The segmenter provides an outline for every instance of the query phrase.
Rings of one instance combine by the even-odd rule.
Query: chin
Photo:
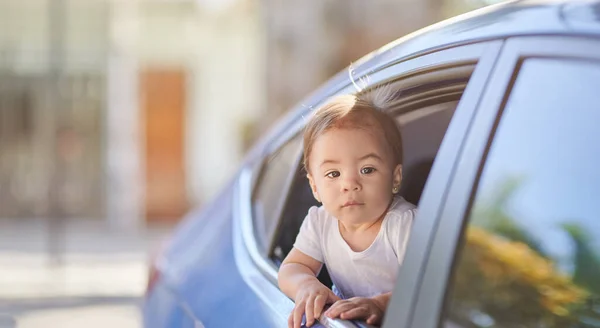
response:
[[[373,220],[369,219],[373,216],[367,215],[366,213],[357,211],[353,213],[345,213],[337,217],[339,220],[345,223],[354,224],[359,224],[369,222]]]

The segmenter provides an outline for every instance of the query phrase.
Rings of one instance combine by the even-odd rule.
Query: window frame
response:
[[[492,82],[484,91],[470,130],[465,140],[462,152],[457,163],[456,172],[449,185],[448,195],[440,211],[439,224],[434,236],[430,254],[423,272],[422,283],[412,317],[407,327],[443,327],[448,290],[457,257],[459,253],[463,235],[476,194],[483,167],[506,103],[519,72],[520,66],[524,60],[534,58],[546,58],[572,60],[600,61],[600,41],[578,37],[530,36],[508,39],[490,78]]]

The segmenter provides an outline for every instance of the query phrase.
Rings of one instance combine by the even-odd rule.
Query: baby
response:
[[[323,206],[310,208],[297,237],[294,246],[281,265],[278,276],[279,288],[296,303],[288,321],[289,327],[301,327],[302,315],[306,315],[306,325],[311,326],[321,315],[326,304],[333,304],[324,314],[332,318],[365,320],[369,324],[380,324],[391,295],[399,266],[402,262],[412,223],[416,213],[416,207],[397,195],[402,179],[402,138],[396,122],[382,110],[386,102],[381,92],[371,92],[371,100],[363,96],[346,95],[334,98],[317,110],[305,128],[304,137],[304,164],[313,195]],[[334,284],[331,290],[321,283],[316,277],[324,263]]]

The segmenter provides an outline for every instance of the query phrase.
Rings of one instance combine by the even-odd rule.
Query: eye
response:
[[[331,178],[336,178],[340,176],[340,172],[338,171],[332,171],[328,173],[327,172],[326,177]]]
[[[366,168],[362,168],[360,171],[361,174],[370,174],[374,172],[375,172],[375,168],[371,167],[364,167]]]

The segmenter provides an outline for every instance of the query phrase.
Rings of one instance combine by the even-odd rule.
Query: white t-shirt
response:
[[[354,252],[341,236],[338,225],[338,220],[327,212],[323,207],[311,207],[303,222],[295,242],[294,247],[305,254],[326,265],[331,278],[343,298],[360,297],[370,297],[392,291],[396,278],[398,267],[402,263],[413,220],[417,211],[416,206],[408,202],[401,197],[396,197],[383,220],[379,233],[371,245],[362,252]]]

